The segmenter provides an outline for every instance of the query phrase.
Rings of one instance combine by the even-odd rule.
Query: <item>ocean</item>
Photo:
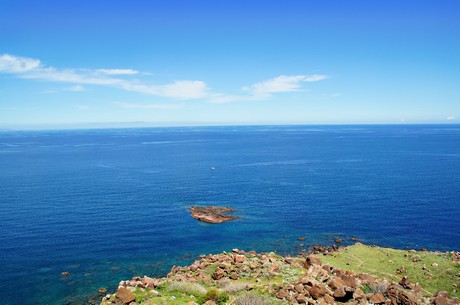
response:
[[[0,131],[0,302],[6,305],[83,304],[101,299],[97,291],[101,286],[113,291],[119,281],[137,275],[164,276],[173,265],[190,264],[198,255],[240,249],[295,254],[316,243],[331,244],[338,237],[347,245],[354,236],[364,243],[397,248],[425,248],[444,251],[460,249],[460,125],[345,125],[313,126],[249,126],[27,131]],[[218,225],[200,223],[191,217],[188,208],[193,205],[233,206],[239,219]]]

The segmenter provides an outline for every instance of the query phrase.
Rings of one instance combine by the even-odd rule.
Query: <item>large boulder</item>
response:
[[[394,284],[390,284],[392,285],[389,285],[386,291],[388,297],[391,301],[391,305],[419,305],[419,303],[415,295],[398,287],[398,286]]]
[[[385,298],[383,294],[381,293],[383,292],[379,292],[375,293],[370,299],[370,302],[376,304],[381,304],[385,302]]]
[[[133,294],[126,288],[125,287],[121,287],[117,290],[116,295],[116,297],[124,304],[128,304],[133,301],[135,300],[135,298]]]
[[[314,285],[309,291],[311,297],[317,300],[320,298],[324,297],[325,293],[326,295],[326,290],[324,286],[322,285]]]
[[[335,276],[329,281],[328,286],[333,290],[335,290],[340,288],[344,288],[346,285],[344,281],[340,278]]]
[[[309,256],[306,259],[305,263],[304,261],[304,266],[306,269],[310,269],[308,268],[313,265],[317,265],[321,266],[322,264],[321,259],[313,256]]]

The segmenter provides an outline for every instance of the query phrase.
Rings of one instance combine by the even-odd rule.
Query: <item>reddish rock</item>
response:
[[[450,305],[450,304],[449,300],[445,297],[441,296],[436,296],[438,297],[435,297],[432,303],[435,305]]]
[[[320,305],[326,305],[326,300],[325,302],[324,298],[320,298],[317,300],[317,304]]]
[[[304,289],[304,288],[303,284],[297,284],[296,286],[295,284],[294,290],[298,292],[298,293],[302,293]]]
[[[284,260],[285,263],[286,261],[286,263],[291,265],[292,264],[296,261],[294,259],[290,257],[286,257]]]
[[[408,276],[403,276],[399,283],[403,288],[410,289],[412,288],[412,284],[411,286],[409,278]]]
[[[235,255],[234,260],[235,263],[241,263],[245,262],[246,258],[244,255]]]
[[[311,296],[316,300],[322,297],[326,294],[326,290],[325,290],[324,286],[320,285],[315,285],[309,290],[310,296]]]
[[[216,305],[216,304],[213,300],[209,300],[207,301],[202,305]]]
[[[145,276],[141,279],[141,280],[143,284],[145,287],[154,288],[158,286],[160,281],[159,279],[152,278]]]
[[[407,291],[405,291],[399,288],[396,285],[392,284],[387,287],[386,292],[393,305],[419,305],[419,304],[415,295]]]
[[[221,269],[217,268],[215,272],[213,273],[212,277],[214,280],[218,280],[221,279],[225,276],[225,272]]]
[[[321,259],[318,258],[313,256],[308,256],[310,257],[307,257],[305,263],[304,261],[304,266],[307,270],[310,266],[314,265],[318,265],[321,266],[322,262],[321,263]]]
[[[327,293],[324,297],[325,302],[328,304],[333,305],[334,303],[334,298],[328,294]]]
[[[135,298],[133,294],[126,288],[125,287],[121,287],[117,290],[116,295],[116,296],[123,304],[127,304],[135,300]]]
[[[282,289],[275,295],[278,299],[282,299],[284,298],[289,294],[285,291],[287,290]]]
[[[307,303],[307,301],[305,295],[301,294],[298,294],[296,297],[296,301],[300,303]]]
[[[333,277],[329,282],[328,285],[331,289],[335,290],[343,287],[347,285],[345,283],[341,278],[337,277]]]
[[[439,291],[435,293],[435,297],[441,297],[450,298],[450,296],[448,292],[446,291]]]
[[[411,293],[406,291],[402,291],[401,293],[400,291],[399,299],[402,305],[419,305],[419,303],[415,295]]]
[[[344,287],[339,287],[341,288],[336,289],[333,294],[333,296],[337,301],[337,299],[341,299],[345,297],[346,296],[346,292]]]
[[[278,264],[271,264],[273,265],[269,266],[268,271],[270,274],[275,275],[275,274],[280,272],[280,268]]]
[[[350,288],[356,289],[356,280],[354,276],[348,275],[342,275],[341,278],[347,287],[352,287]]]
[[[349,301],[349,300],[353,298],[353,291],[355,290],[349,287],[342,287],[340,288],[335,290],[333,294],[334,299],[338,302],[345,303]]]
[[[333,268],[332,273],[339,277],[345,274],[346,273],[342,270],[337,268]]]
[[[366,273],[362,273],[358,275],[359,279],[361,279],[363,285],[364,284],[368,284],[366,285],[373,284],[375,281],[375,277],[369,274]]]
[[[233,209],[228,207],[206,206],[208,207],[191,206],[190,210],[192,214],[192,217],[198,220],[209,223],[216,224],[236,219],[238,217],[226,215],[224,213],[232,212],[236,211]]]
[[[353,296],[356,300],[360,300],[365,298],[366,295],[365,294],[359,287],[358,289],[356,289]]]
[[[375,293],[370,299],[370,302],[376,304],[380,304],[385,302],[385,298],[383,294],[380,292]]]
[[[305,276],[301,278],[300,277],[299,282],[302,284],[310,286],[313,286],[315,282],[315,280],[309,277]]]

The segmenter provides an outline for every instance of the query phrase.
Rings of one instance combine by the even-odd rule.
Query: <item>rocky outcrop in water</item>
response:
[[[216,224],[237,219],[235,218],[239,218],[235,216],[226,215],[226,213],[235,212],[235,210],[229,207],[207,206],[206,207],[200,206],[191,206],[190,209],[193,218],[208,223]]]

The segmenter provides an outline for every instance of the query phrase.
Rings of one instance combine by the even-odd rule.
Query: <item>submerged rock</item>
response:
[[[190,209],[193,218],[208,223],[216,224],[236,219],[239,217],[223,214],[225,213],[234,212],[235,210],[229,207],[208,206],[204,207],[200,206],[192,206]]]

